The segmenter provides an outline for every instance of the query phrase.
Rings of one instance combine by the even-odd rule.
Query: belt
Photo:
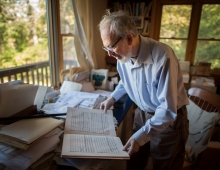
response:
[[[182,109],[186,109],[186,106],[185,105],[183,106],[177,110],[177,114],[180,112],[182,112]],[[155,112],[149,112],[141,110],[142,113],[147,113],[153,116],[155,115]]]
[[[185,105],[181,107],[177,110],[177,114],[180,113],[182,114],[183,113],[182,109],[186,109],[186,106]],[[142,113],[147,113],[153,116],[155,115],[155,112],[149,112],[141,110]]]

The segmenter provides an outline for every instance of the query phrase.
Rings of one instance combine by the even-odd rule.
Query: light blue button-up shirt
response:
[[[135,133],[132,135],[139,144],[141,146],[148,142],[152,138],[156,136],[166,129],[177,117],[177,110],[183,106],[188,104],[188,98],[183,84],[182,75],[178,60],[175,55],[174,51],[167,45],[154,40],[149,38],[140,36],[141,43],[140,50],[135,63],[133,65],[131,61],[123,64],[117,61],[117,68],[121,79],[118,85],[114,91],[111,95],[116,101],[122,97],[123,95],[127,93],[137,106],[144,111],[151,112],[155,112],[155,115],[150,119],[148,119],[145,125]]]

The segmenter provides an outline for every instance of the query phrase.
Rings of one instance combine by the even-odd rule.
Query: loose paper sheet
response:
[[[82,84],[74,82],[68,81],[64,81],[60,89],[61,94],[63,94],[67,93],[71,91],[81,91],[82,87]]]

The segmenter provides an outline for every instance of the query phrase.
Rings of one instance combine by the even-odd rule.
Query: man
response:
[[[107,51],[109,56],[115,57],[118,60],[117,67],[121,80],[116,88],[109,98],[100,105],[101,109],[107,110],[120,98],[127,93],[138,107],[135,114],[134,126],[134,132],[123,148],[130,155],[130,159],[127,163],[127,169],[134,169],[139,170],[145,168],[147,157],[151,154],[154,159],[154,169],[175,170],[181,169],[184,161],[185,143],[188,136],[188,124],[186,106],[189,102],[183,85],[182,76],[178,60],[173,51],[169,46],[146,37],[139,36],[134,21],[125,11],[121,11],[110,13],[108,9],[99,24],[99,28],[104,47],[102,48]]]

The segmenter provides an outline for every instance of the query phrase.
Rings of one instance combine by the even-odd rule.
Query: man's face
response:
[[[108,55],[114,57],[122,63],[125,63],[130,60],[131,56],[131,47],[128,45],[126,37],[118,37],[114,35],[110,35],[109,28],[108,26],[101,30],[101,38],[103,42],[104,47],[102,48],[108,52]]]

